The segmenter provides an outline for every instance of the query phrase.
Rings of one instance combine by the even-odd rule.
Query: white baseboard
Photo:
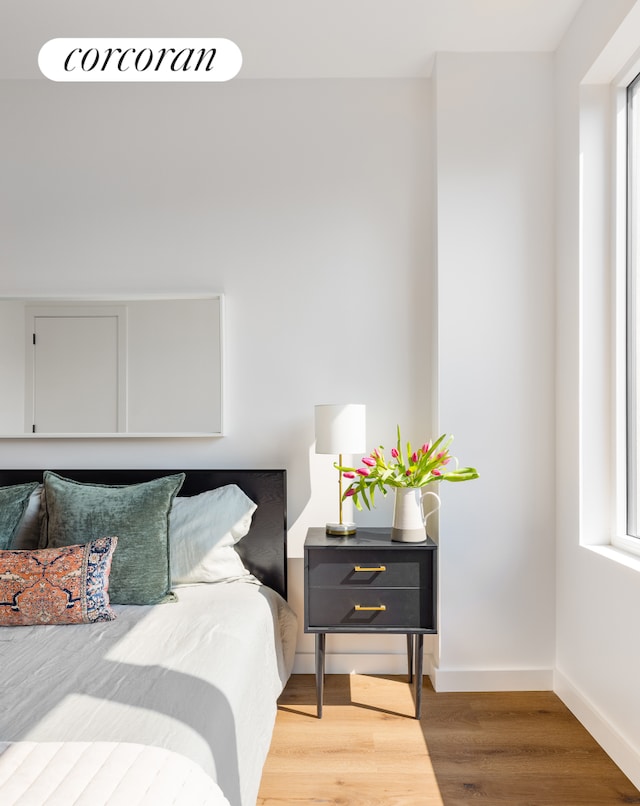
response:
[[[435,667],[433,655],[425,650],[424,659],[424,674],[430,676],[435,692],[553,690],[553,669],[507,670],[448,670]],[[331,653],[326,654],[326,674],[381,674],[404,675],[408,673],[406,653]],[[297,653],[293,669],[293,674],[313,674],[315,670],[315,654],[311,653]]]
[[[554,677],[554,691],[557,695],[637,788],[640,789],[640,752],[635,748],[619,733],[614,729],[608,721],[588,699],[560,672],[556,669]]]
[[[450,670],[434,667],[430,674],[435,692],[512,691],[549,691],[553,689],[553,669],[483,670]]]

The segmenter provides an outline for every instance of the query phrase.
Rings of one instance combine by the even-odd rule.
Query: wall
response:
[[[217,440],[3,441],[0,445],[3,466],[286,467],[288,474],[292,602],[302,617],[302,545],[307,526],[323,524],[337,516],[337,485],[331,457],[313,454],[313,405],[325,402],[359,402],[368,406],[368,436],[372,446],[394,440],[396,422],[413,441],[424,440],[431,420],[432,299],[430,93],[429,80],[234,81],[224,85],[58,85],[43,81],[0,81],[3,126],[0,131],[0,173],[5,191],[0,196],[0,295],[187,293],[209,291],[225,293],[226,343],[226,437]],[[393,671],[403,663],[403,637],[376,639],[360,637],[330,643],[329,650],[346,655],[341,666]],[[301,663],[310,663],[313,639],[300,635]],[[363,520],[388,523],[389,507],[382,506]],[[375,653],[396,653],[388,662]]]
[[[636,785],[640,787],[640,701],[637,690],[640,673],[640,646],[637,640],[637,615],[640,610],[639,563],[621,553],[596,544],[608,543],[615,528],[614,458],[611,446],[615,444],[614,399],[613,282],[614,272],[609,225],[613,208],[610,150],[613,128],[613,108],[606,110],[606,120],[592,128],[592,104],[603,93],[580,87],[582,81],[630,9],[636,16],[626,21],[632,50],[617,49],[618,60],[628,58],[637,47],[640,19],[638,4],[628,0],[603,3],[587,0],[556,53],[557,246],[557,438],[555,459],[557,483],[557,632],[555,689]],[[586,135],[603,140],[597,176],[585,162]],[[590,110],[580,106],[581,98],[589,101]],[[600,216],[593,216],[594,204],[600,206]]]
[[[454,447],[462,462],[478,466],[481,480],[442,489],[440,568],[440,637],[427,641],[437,687],[549,687],[553,656],[553,469],[547,461],[553,450],[552,259],[553,224],[551,70],[550,56],[441,56],[432,81],[238,81],[216,86],[59,85],[25,81],[0,84],[7,121],[1,151],[13,193],[0,253],[3,269],[0,292],[10,294],[225,292],[226,311],[227,433],[221,440],[4,442],[2,462],[8,466],[282,466],[288,469],[292,604],[302,614],[302,544],[307,526],[335,517],[337,502],[331,458],[313,454],[313,404],[343,400],[367,403],[369,444],[391,444],[397,422],[413,442],[423,441],[437,427],[455,434]],[[330,636],[328,671],[404,672],[403,637]],[[300,633],[296,671],[312,671],[313,638]],[[389,523],[391,505],[356,517],[362,523]],[[433,194],[439,206],[434,230]],[[433,275],[437,257],[437,306]]]
[[[549,54],[438,55],[435,75],[437,200],[438,367],[439,415],[441,429],[453,431],[461,463],[477,465],[481,478],[468,484],[443,486],[440,522],[440,654],[434,676],[437,690],[551,689],[554,658],[554,310],[553,61]]]

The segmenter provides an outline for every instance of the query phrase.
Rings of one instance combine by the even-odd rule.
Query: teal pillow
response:
[[[171,598],[168,534],[168,519],[173,500],[184,480],[186,474],[177,474],[134,485],[108,485],[81,483],[60,476],[50,471],[44,471],[44,497],[45,507],[41,547],[55,548],[83,543],[109,535],[118,536],[118,546],[113,556],[108,594],[112,604],[126,604],[145,605],[155,604]]]
[[[9,548],[25,514],[31,493],[37,488],[38,482],[8,486],[0,488],[0,550],[5,550]]]

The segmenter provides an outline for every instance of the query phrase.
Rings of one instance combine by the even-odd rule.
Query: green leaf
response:
[[[404,464],[404,461],[402,452],[401,437],[400,427],[401,426],[397,425],[397,444],[396,448],[399,455],[397,460],[399,464]]]
[[[431,457],[434,455],[447,435],[443,433],[431,446],[429,450],[425,456]],[[447,444],[448,446],[453,438],[451,436]]]
[[[355,472],[357,468],[353,467],[341,466],[334,462],[334,468],[338,470],[338,471],[347,472]]]
[[[479,474],[475,468],[471,467],[467,467],[446,473],[443,473],[440,477],[441,480],[456,482],[472,480],[480,477]]]

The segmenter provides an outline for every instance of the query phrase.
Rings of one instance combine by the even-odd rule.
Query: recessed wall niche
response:
[[[68,437],[221,436],[223,432],[223,299],[220,294],[194,297],[115,299],[0,298],[0,436],[5,437]]]

